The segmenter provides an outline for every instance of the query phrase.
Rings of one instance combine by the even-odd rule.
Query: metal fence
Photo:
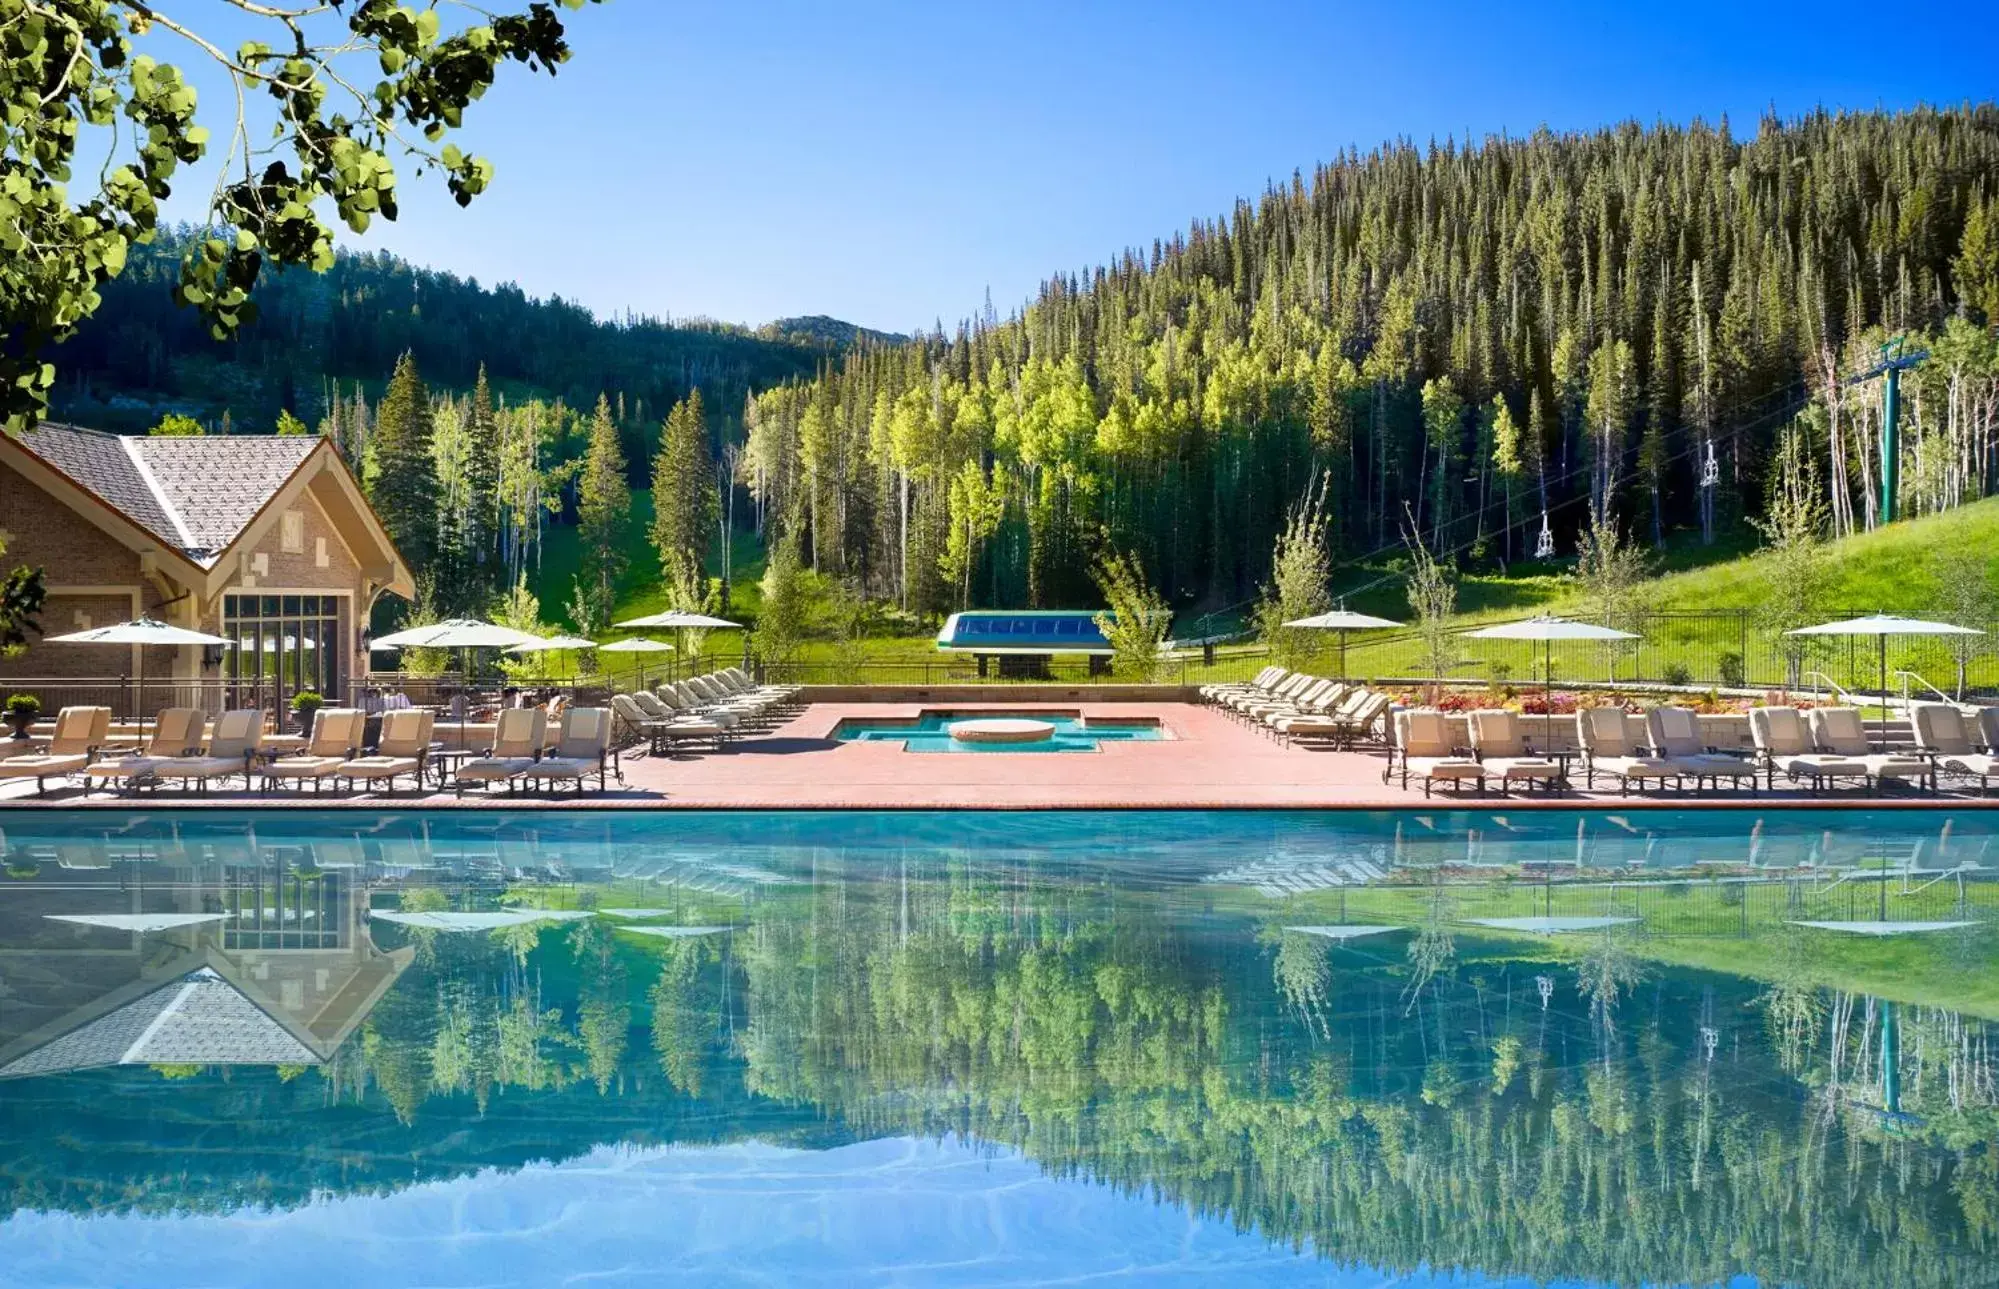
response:
[[[244,709],[260,709],[282,725],[287,723],[284,711],[296,689],[279,687],[274,680],[178,679],[151,678],[141,682],[133,678],[11,677],[0,679],[0,695],[30,694],[39,699],[45,721],[67,706],[109,706],[116,722],[148,720],[169,707],[195,708],[211,713]],[[447,707],[459,694],[471,694],[475,703],[499,698],[503,683],[481,678],[468,687],[462,676],[409,677],[396,673],[376,673],[345,685],[343,693],[324,695],[328,703],[374,708],[386,694],[400,693],[417,706]],[[562,692],[581,702],[609,693],[608,683],[601,677],[505,680],[504,685],[538,699]]]
[[[1729,688],[1829,688],[1827,682],[1853,692],[1879,693],[1884,660],[1879,637],[1788,637],[1765,626],[1754,609],[1647,611],[1620,625],[1641,637],[1633,642],[1562,641],[1551,644],[1473,639],[1459,633],[1453,677],[1537,685],[1546,680],[1544,659],[1551,660],[1553,682],[1677,684]],[[1928,687],[1956,696],[1960,658],[1950,641],[1963,641],[1964,691],[1966,697],[1999,693],[1999,623],[1976,623],[1988,637],[1887,637],[1885,659],[1890,694],[1928,695]],[[1425,675],[1428,655],[1418,634],[1408,630],[1352,636],[1347,650],[1350,675],[1376,677]],[[1822,621],[1858,617],[1872,610],[1827,609]]]

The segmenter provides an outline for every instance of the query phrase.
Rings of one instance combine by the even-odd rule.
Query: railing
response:
[[[1905,710],[1909,707],[1911,696],[1910,682],[1945,702],[1952,702],[1956,701],[1914,671],[1903,669],[1898,669],[1891,673],[1893,677],[1901,682],[1902,702]]]
[[[1801,682],[1813,684],[1813,696],[1815,701],[1822,696],[1821,685],[1837,695],[1842,705],[1851,706],[1855,705],[1851,696],[1836,680],[1822,672],[1815,670],[1801,672]]]
[[[261,709],[280,726],[289,722],[289,713],[278,710],[296,691],[295,685],[280,689],[275,681],[149,678],[142,683],[135,678],[9,677],[0,680],[0,694],[32,694],[40,700],[43,719],[51,719],[64,706],[102,706],[111,708],[115,722],[147,721],[169,707],[195,708],[211,713],[243,709]],[[497,680],[479,677],[469,687],[462,676],[408,677],[398,673],[372,673],[345,686],[342,693],[324,695],[328,703],[374,708],[385,694],[401,693],[414,705],[444,708],[459,694],[469,695],[476,706],[496,702],[508,687],[540,699],[560,692],[582,702],[609,692],[604,677]]]

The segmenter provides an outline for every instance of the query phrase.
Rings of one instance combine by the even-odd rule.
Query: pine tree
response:
[[[709,434],[699,389],[671,408],[653,466],[652,487],[654,514],[650,535],[663,571],[671,575],[678,565],[689,564],[697,571],[703,568],[718,510],[715,473],[709,450]]]
[[[584,558],[571,607],[573,617],[579,607],[585,610],[578,622],[579,629],[604,627],[615,602],[617,582],[626,566],[630,524],[631,498],[623,450],[608,399],[600,395],[590,423],[587,449],[578,479],[579,528]]]
[[[473,394],[466,412],[467,450],[465,466],[466,514],[473,575],[481,591],[491,594],[507,591],[508,581],[500,546],[500,512],[498,492],[501,457],[499,425],[484,363],[480,364]]]
[[[438,480],[432,450],[432,420],[428,396],[412,356],[406,352],[399,360],[376,413],[374,431],[369,441],[372,470],[369,491],[370,501],[393,543],[413,572],[428,574],[436,555]]]

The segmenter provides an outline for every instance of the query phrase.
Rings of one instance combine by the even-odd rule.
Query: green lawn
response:
[[[1969,931],[1876,938],[1792,927],[1789,921],[1872,918],[1874,891],[1863,891],[1854,909],[1840,892],[1809,896],[1794,910],[1775,903],[1784,893],[1778,884],[1753,888],[1749,910],[1731,896],[1736,888],[1720,885],[1623,883],[1614,894],[1601,882],[1586,890],[1559,882],[1553,886],[1553,913],[1638,916],[1640,923],[1619,933],[1638,956],[1665,964],[1716,970],[1760,980],[1788,979],[1999,1018],[1999,941],[1988,926],[1999,891],[1976,884],[1969,913],[1954,907],[1949,889],[1939,886],[1918,897],[1891,897],[1888,917],[1915,920],[1985,920],[1988,925]],[[1530,880],[1484,884],[1454,883],[1444,887],[1444,909],[1456,936],[1534,944],[1567,957],[1583,954],[1601,934],[1586,932],[1541,936],[1463,925],[1470,918],[1542,915],[1545,889]],[[1413,885],[1361,887],[1295,896],[1285,901],[1282,922],[1294,925],[1322,921],[1417,926],[1435,913],[1435,888]]]
[[[1705,547],[1683,532],[1653,557],[1660,575],[1648,584],[1645,602],[1657,615],[1646,622],[1644,643],[1612,660],[1599,646],[1573,646],[1556,650],[1556,680],[1669,680],[1680,667],[1696,685],[1723,682],[1722,654],[1741,654],[1750,686],[1781,684],[1785,668],[1770,634],[1757,626],[1753,611],[1768,598],[1765,560],[1737,544]],[[1826,612],[1877,610],[1936,615],[1939,596],[1932,564],[1939,550],[1999,550],[1999,497],[1834,543],[1827,550]],[[1506,573],[1467,573],[1459,584],[1459,626],[1466,628],[1540,612],[1589,615],[1568,563],[1515,562]],[[620,581],[616,620],[656,611],[666,606],[654,556],[641,537],[652,516],[649,491],[633,492],[634,547],[630,565]],[[1348,670],[1355,677],[1413,676],[1426,672],[1423,645],[1407,631],[1350,636]],[[1455,676],[1528,685],[1539,675],[1540,652],[1526,644],[1464,640]],[[1409,617],[1399,568],[1385,564],[1343,569],[1337,587],[1352,608],[1399,620]],[[550,526],[535,584],[550,620],[562,618],[582,552],[573,526]],[[1880,659],[1871,644],[1830,640],[1815,646],[1807,668],[1828,673],[1847,687],[1874,687]],[[755,534],[736,537],[729,617],[755,622],[764,552]],[[1891,639],[1888,661],[1948,690],[1955,684],[1955,662],[1937,641]],[[861,651],[871,664],[948,666],[925,630],[864,641]],[[1171,678],[1193,681],[1240,676],[1261,663],[1259,645],[1222,648],[1216,666],[1175,666]],[[807,644],[800,661],[828,664],[843,652],[829,641]],[[1999,658],[1987,656],[1972,664],[1971,683],[1999,683]],[[741,640],[725,633],[708,637],[707,652],[736,657]],[[1331,638],[1309,666],[1324,671],[1337,666]]]

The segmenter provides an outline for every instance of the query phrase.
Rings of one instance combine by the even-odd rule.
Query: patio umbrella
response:
[[[46,638],[47,642],[138,645],[207,645],[232,647],[234,642],[226,638],[161,622],[143,616],[134,620]],[[141,652],[134,706],[143,712],[144,656]]]
[[[619,628],[722,629],[738,629],[742,624],[705,614],[676,610],[669,610],[617,623]]]
[[[585,638],[563,635],[556,636],[508,647],[504,652],[520,654],[561,651],[571,651],[597,648],[596,643]]]
[[[530,633],[474,619],[453,619],[442,622],[417,626],[376,638],[370,648],[409,648],[413,647],[459,649],[461,656],[461,668],[467,689],[471,689],[470,650],[482,648],[504,649],[525,644],[538,644],[541,638]],[[463,744],[465,719],[461,713],[460,740]]]
[[[1639,639],[1638,635],[1614,628],[1543,615],[1528,619],[1481,628],[1467,633],[1468,638],[1536,641],[1544,643],[1544,699],[1546,714],[1552,717],[1552,643],[1559,640],[1609,641]]]
[[[722,618],[697,612],[671,609],[616,624],[622,628],[672,629],[683,634],[678,637],[684,654],[692,652],[692,639],[685,633],[718,629],[741,629],[741,624]]]
[[[1348,632],[1352,630],[1382,629],[1400,627],[1402,623],[1347,610],[1343,605],[1335,610],[1283,623],[1284,628],[1324,630],[1337,630],[1339,635],[1340,679],[1344,681],[1347,677],[1346,658]]]
[[[1878,639],[1881,694],[1885,705],[1887,697],[1886,641],[1889,636],[1908,635],[1982,635],[1982,630],[1949,623],[1922,620],[1877,613],[1862,617],[1791,630],[1785,634],[1799,636],[1872,636]]]
[[[618,653],[641,654],[670,653],[675,651],[675,646],[664,642],[640,636],[595,646],[600,653]],[[642,685],[645,680],[645,668],[642,662],[639,668],[639,678]]]
[[[557,635],[548,638],[509,647],[502,652],[520,655],[535,654],[539,655],[551,652],[570,652],[597,648],[593,641],[575,636]],[[537,665],[546,671],[545,659]]]
[[[592,646],[601,652],[618,653],[646,653],[673,652],[676,647],[671,644],[643,637],[636,637]]]

